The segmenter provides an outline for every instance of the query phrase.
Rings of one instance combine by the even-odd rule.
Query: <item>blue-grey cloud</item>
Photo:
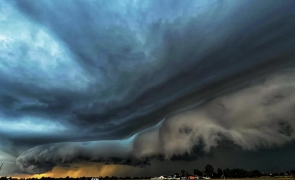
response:
[[[200,107],[194,107],[189,109],[167,117],[160,123],[153,127],[140,132],[128,139],[122,140],[84,142],[63,143],[39,146],[25,152],[17,158],[17,164],[25,171],[31,173],[41,173],[45,171],[43,166],[48,165],[47,171],[56,165],[73,162],[81,159],[84,160],[120,164],[124,164],[140,166],[149,164],[149,159],[152,158],[176,160],[186,154],[197,156],[202,156],[201,152],[205,152],[209,153],[211,149],[219,146],[226,147],[238,147],[244,150],[253,151],[263,148],[269,148],[280,147],[292,142],[295,138],[294,108],[295,96],[294,91],[295,85],[294,80],[294,71],[269,77],[262,82],[251,84],[251,87],[218,97],[212,100]]]
[[[101,139],[109,142],[136,137],[132,143],[131,159],[144,162],[146,158],[160,155],[169,158],[190,152],[194,145],[198,145],[201,136],[205,142],[204,149],[208,151],[210,147],[214,147],[226,139],[246,149],[251,150],[262,147],[254,139],[265,140],[265,146],[281,145],[293,140],[293,123],[291,110],[287,112],[288,117],[282,117],[276,110],[293,104],[289,100],[270,109],[268,103],[276,102],[281,96],[269,95],[269,99],[262,103],[255,101],[256,97],[251,100],[252,106],[264,111],[255,110],[254,117],[248,117],[256,120],[250,126],[255,129],[256,124],[274,122],[276,131],[270,139],[262,139],[268,133],[252,135],[238,131],[240,125],[248,120],[233,113],[237,110],[229,104],[230,108],[224,107],[227,102],[223,102],[219,105],[207,105],[225,95],[234,96],[233,92],[248,92],[245,94],[237,93],[235,99],[246,99],[257,93],[244,89],[248,86],[266,91],[264,87],[254,87],[253,80],[257,80],[263,86],[263,77],[274,86],[282,87],[278,94],[289,93],[287,85],[267,79],[270,74],[284,82],[294,83],[283,75],[282,69],[294,67],[295,23],[294,2],[289,0],[260,2],[252,0],[248,1],[170,1],[166,0],[141,2],[137,1],[64,1],[60,3],[44,0],[36,1],[2,1],[0,12],[0,67],[1,83],[0,98],[0,135],[9,142],[3,149],[7,153],[20,155],[20,151],[38,146],[20,156],[17,161],[22,170],[32,173],[48,170],[62,161],[57,162],[50,156],[38,156],[37,165],[31,166],[33,156],[52,146],[42,144],[59,143],[64,147],[63,142],[76,141],[78,145],[86,141],[94,141],[99,145]],[[165,143],[173,130],[184,132],[183,136],[194,142],[182,149]],[[213,114],[204,119],[200,118],[187,119],[183,109],[197,108],[192,116],[197,117],[204,112]],[[250,111],[251,107],[239,104],[238,114]],[[184,128],[200,124],[204,123],[204,131]],[[266,121],[260,114],[269,116],[273,113],[277,115],[276,120]],[[106,155],[102,152],[97,157],[104,158],[125,159],[114,155]],[[226,126],[218,126],[221,122],[231,124],[232,116],[236,122],[231,129]],[[167,117],[180,117],[184,129],[180,129],[178,122]],[[140,141],[154,141],[158,144],[152,147]],[[263,99],[267,99],[265,93],[258,93]],[[10,151],[16,147],[20,147],[18,151]],[[205,134],[213,131],[213,136]],[[159,128],[158,122],[164,122]],[[127,164],[132,161],[121,161]],[[50,166],[43,167],[48,162]],[[215,113],[222,113],[213,117]],[[195,135],[189,136],[192,131]]]

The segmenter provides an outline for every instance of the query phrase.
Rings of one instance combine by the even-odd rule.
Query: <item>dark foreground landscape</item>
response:
[[[0,180],[35,180],[39,179],[44,180],[91,180],[114,179],[118,180],[123,179],[153,179],[158,177],[158,180],[183,180],[206,179],[243,179],[252,180],[256,179],[265,180],[272,179],[287,180],[291,180],[295,179],[295,169],[289,170],[283,170],[283,169],[279,172],[268,173],[262,172],[258,170],[252,170],[248,171],[244,169],[235,168],[231,169],[227,168],[222,170],[222,169],[218,167],[216,171],[213,166],[207,163],[203,170],[193,169],[192,173],[186,170],[182,170],[173,174],[168,176],[164,175],[159,176],[155,175],[142,177],[135,177],[127,176],[123,177],[111,176],[87,177],[75,177],[77,178],[66,176],[68,177],[61,177],[57,178],[49,177],[36,178],[32,177],[28,178],[4,177],[1,177]]]
[[[99,180],[97,177],[87,177],[69,178],[53,178],[49,177],[37,178],[19,178],[5,177],[1,177],[1,180],[25,180],[23,179],[30,180],[35,180],[39,179],[46,180],[93,180],[96,178]],[[265,177],[249,178],[227,178],[225,179],[234,180],[238,180],[236,179],[243,180],[278,180],[295,180],[295,177],[293,176],[279,176],[275,177],[263,176]],[[139,177],[133,178],[116,178],[108,177],[108,179],[119,179],[117,180],[124,179],[131,179],[135,180],[142,179],[149,179],[151,178],[145,177],[137,178]],[[222,179],[220,178],[213,178],[216,179]],[[101,178],[104,179],[106,178]]]

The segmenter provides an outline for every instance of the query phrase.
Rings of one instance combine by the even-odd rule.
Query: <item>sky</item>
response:
[[[184,169],[190,172],[195,168],[203,169],[206,164],[210,163],[216,168],[238,167],[248,169],[258,169],[264,172],[294,169],[295,131],[295,50],[295,2],[291,0],[270,0],[266,1],[248,0],[181,0],[150,0],[146,1],[130,0],[65,0],[61,1],[39,0],[0,0],[0,163],[4,163],[0,176],[42,176],[65,177],[118,175],[116,176],[145,176],[171,174]]]

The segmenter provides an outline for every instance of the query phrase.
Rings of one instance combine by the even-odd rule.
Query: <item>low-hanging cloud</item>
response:
[[[156,126],[141,132],[128,139],[120,141],[75,142],[40,146],[27,151],[17,158],[17,163],[21,169],[28,173],[43,173],[51,170],[54,166],[81,160],[96,161],[108,163],[113,163],[133,165],[138,166],[147,165],[150,158],[156,158],[161,156],[165,159],[172,159],[176,156],[181,156],[186,153],[193,154],[193,148],[198,145],[202,151],[209,153],[211,148],[219,146],[225,146],[224,142],[230,142],[231,145],[250,151],[257,150],[261,148],[272,148],[284,145],[293,141],[295,137],[295,133],[294,129],[295,125],[294,119],[295,95],[295,73],[292,71],[271,76],[244,89],[218,97],[199,107],[175,114],[168,117]]]
[[[1,140],[5,138],[0,149],[14,157],[18,157],[16,162],[22,171],[31,173],[49,171],[53,166],[81,159],[100,162],[126,164],[142,167],[149,164],[151,158],[176,160],[201,154],[218,145],[226,145],[239,146],[248,150],[278,146],[291,141],[293,137],[292,108],[292,83],[281,69],[294,68],[295,25],[294,0],[260,2],[255,0],[243,1],[224,0],[193,1],[160,0],[143,2],[130,0],[122,1],[75,1],[65,0],[62,4],[54,1],[42,0],[11,1],[0,1],[0,87],[0,132]],[[253,80],[257,80],[261,77],[268,77],[266,82],[248,84]],[[281,88],[276,89],[275,84]]]

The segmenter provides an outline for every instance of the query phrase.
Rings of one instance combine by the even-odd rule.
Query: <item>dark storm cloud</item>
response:
[[[292,13],[287,3],[280,3],[273,1],[268,3],[248,2],[241,3],[231,2],[221,2],[194,3],[190,2],[176,3],[171,7],[171,2],[161,2],[162,6],[167,8],[166,12],[158,11],[158,3],[139,4],[130,2],[122,2],[115,5],[106,3],[102,1],[85,3],[78,1],[74,3],[67,1],[58,5],[49,1],[39,1],[32,6],[32,1],[16,1],[16,6],[36,22],[49,28],[53,34],[57,36],[61,42],[66,44],[78,63],[90,74],[93,79],[81,98],[77,100],[75,89],[73,95],[55,94],[59,91],[51,91],[52,100],[43,102],[44,107],[36,104],[23,107],[19,110],[43,114],[65,114],[74,123],[88,127],[92,127],[96,122],[105,131],[110,131],[116,127],[132,125],[133,133],[137,131],[131,123],[135,121],[138,128],[138,117],[148,113],[152,110],[165,105],[172,100],[203,85],[231,75],[244,69],[252,68],[262,63],[278,58],[288,56],[294,43],[292,38],[294,31],[287,24],[293,24]],[[111,133],[110,137],[119,138],[128,135]],[[48,95],[40,94],[33,96],[39,101],[39,97],[47,97]],[[151,123],[151,118],[142,122],[142,126]],[[270,30],[280,25],[278,31]],[[153,125],[161,119],[154,118]],[[192,6],[191,10],[183,10],[188,6]],[[279,20],[272,18],[274,13]],[[78,102],[78,107],[71,107]],[[264,26],[257,26],[262,22]],[[245,13],[251,10],[251,14]],[[284,9],[283,13],[280,8]]]
[[[143,167],[149,164],[148,160],[140,160],[134,158],[133,154],[131,154],[129,140],[115,141],[91,142],[76,142],[60,143],[56,144],[39,146],[33,149],[27,151],[17,158],[17,165],[25,172],[34,174],[37,173],[43,173],[49,171],[51,171],[54,166],[58,165],[62,165],[79,161],[83,161],[102,162],[105,164],[125,164],[133,166]],[[120,152],[117,150],[120,149]],[[95,151],[92,150],[95,149]]]
[[[269,1],[265,2],[251,1],[149,1],[145,2],[133,1],[64,1],[60,3],[42,0],[38,1],[1,1],[0,48],[0,73],[1,77],[0,106],[0,134],[14,147],[21,147],[19,151],[37,146],[18,157],[17,163],[25,172],[36,173],[48,171],[55,165],[63,164],[62,158],[68,158],[73,161],[79,158],[89,160],[93,158],[98,161],[113,161],[124,164],[135,162],[145,162],[146,158],[155,157],[176,160],[186,154],[191,155],[193,147],[207,152],[213,147],[228,142],[249,150],[282,145],[294,139],[294,124],[292,117],[293,82],[280,69],[294,67],[295,25],[294,1]],[[111,154],[106,153],[109,148],[102,146],[97,154],[91,154],[100,146],[125,138],[129,138],[127,145],[130,151],[126,152],[118,148]],[[82,142],[92,140],[95,146],[84,147]],[[58,153],[71,148],[76,150],[74,154]],[[251,107],[237,101],[251,99]],[[271,92],[267,93],[269,86],[279,88]],[[272,77],[283,82],[266,78],[272,73],[276,73]],[[259,129],[258,125],[265,125],[265,129]],[[294,77],[294,72],[290,71],[290,77]],[[113,140],[103,142],[93,140]],[[186,107],[188,111],[182,112]]]
[[[51,168],[57,165],[83,160],[91,161],[139,166],[148,165],[150,157],[162,160],[193,160],[205,157],[213,148],[223,147],[251,151],[255,151],[261,149],[280,147],[294,141],[295,135],[293,128],[295,127],[294,117],[295,97],[294,91],[295,87],[294,79],[295,75],[294,70],[287,72],[281,72],[254,83],[249,87],[213,99],[200,107],[195,107],[169,116],[160,123],[153,127],[146,129],[131,137],[124,140],[80,142],[53,144],[36,147],[25,152],[18,157],[16,161],[20,168],[24,171],[30,173],[40,173],[45,172],[43,164]],[[272,102],[265,105],[265,101]]]

